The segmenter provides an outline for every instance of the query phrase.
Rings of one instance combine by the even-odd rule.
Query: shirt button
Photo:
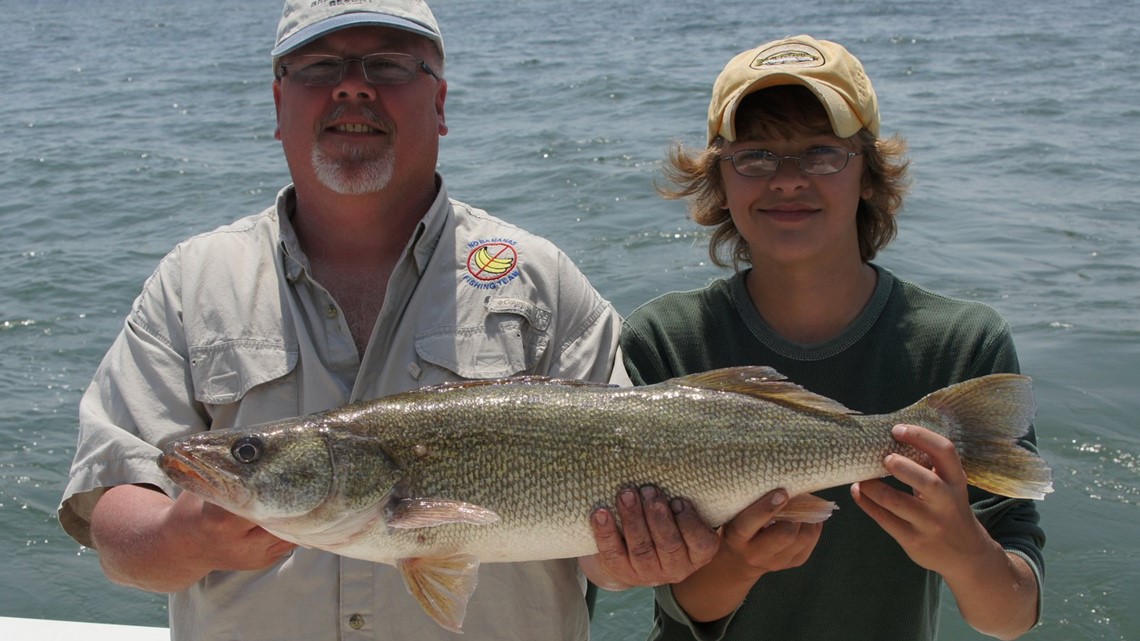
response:
[[[349,624],[352,629],[356,630],[360,630],[364,625],[364,619],[362,615],[358,614],[352,614],[349,619]]]
[[[331,319],[336,318],[338,314],[338,310],[334,304],[329,304],[326,310],[326,316]]]

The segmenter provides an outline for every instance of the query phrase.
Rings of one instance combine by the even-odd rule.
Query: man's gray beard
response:
[[[381,156],[368,158],[358,152],[350,153],[346,159],[334,160],[325,155],[318,147],[314,146],[311,159],[317,179],[326,187],[340,194],[347,195],[359,195],[376,192],[384,189],[391,179],[395,158],[394,148],[388,147]]]

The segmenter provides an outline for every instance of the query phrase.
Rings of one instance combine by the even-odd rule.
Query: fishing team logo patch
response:
[[[466,272],[463,276],[464,281],[471,286],[482,289],[496,289],[519,277],[517,242],[511,239],[493,239],[467,242],[469,252],[466,262]]]

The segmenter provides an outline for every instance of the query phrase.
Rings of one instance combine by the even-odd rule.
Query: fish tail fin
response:
[[[944,432],[955,444],[970,484],[1001,496],[1039,500],[1052,491],[1052,473],[1046,462],[1036,453],[1018,442],[1029,430],[1036,408],[1029,377],[1015,374],[994,374],[962,382],[932,393],[915,405],[933,408],[941,414]]]

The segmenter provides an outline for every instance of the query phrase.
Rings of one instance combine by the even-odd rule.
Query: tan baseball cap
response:
[[[839,44],[802,35],[768,43],[737,55],[728,63],[715,81],[708,116],[708,141],[711,145],[718,135],[735,142],[735,117],[737,109],[745,96],[762,89],[782,85],[803,85],[814,93],[827,111],[834,133],[841,138],[848,138],[864,128],[878,136],[880,123],[876,94],[859,60]]]
[[[276,44],[271,54],[275,61],[279,57],[336,30],[363,25],[373,25],[390,27],[412,32],[432,40],[443,51],[442,37],[436,20],[425,0],[286,0],[277,32]]]

